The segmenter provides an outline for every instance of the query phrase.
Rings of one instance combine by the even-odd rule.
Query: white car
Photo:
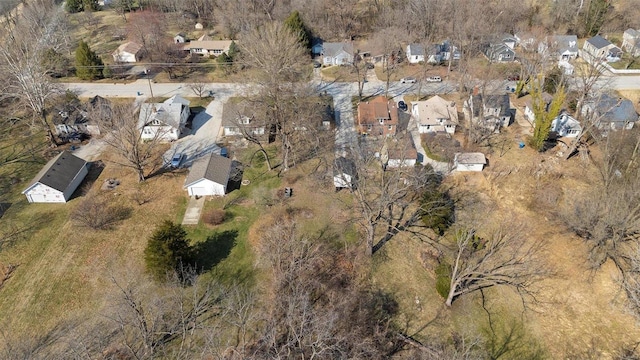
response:
[[[442,78],[439,76],[432,76],[428,78],[427,77],[427,82],[442,82]]]
[[[415,83],[416,81],[416,79],[412,77],[405,77],[400,80],[400,82],[404,84],[405,83]]]

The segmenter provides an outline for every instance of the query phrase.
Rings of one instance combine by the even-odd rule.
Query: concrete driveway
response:
[[[205,197],[201,197],[197,199],[194,197],[190,198],[183,218],[182,225],[198,225],[204,205]]]
[[[186,135],[174,142],[169,150],[163,155],[164,163],[168,165],[175,153],[182,153],[184,157],[181,167],[188,167],[198,158],[210,152],[220,153],[220,148],[216,143],[221,136],[222,127],[221,126],[223,104],[231,97],[232,91],[216,93],[215,99],[208,104],[205,110],[197,114],[193,119],[191,133]]]

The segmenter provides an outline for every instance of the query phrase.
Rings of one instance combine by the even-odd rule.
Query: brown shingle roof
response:
[[[398,125],[398,113],[396,103],[392,100],[388,100],[383,96],[379,96],[367,102],[363,102],[358,105],[358,120],[360,125],[379,125],[379,120],[381,119],[385,120],[384,125]]]

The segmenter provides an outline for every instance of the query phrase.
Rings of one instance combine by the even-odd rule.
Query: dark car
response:
[[[399,101],[398,104],[398,108],[403,111],[407,111],[408,109],[408,105],[403,101]]]
[[[507,77],[508,81],[518,81],[520,80],[520,76],[518,75],[511,75]]]
[[[220,151],[220,155],[224,157],[228,157],[228,151],[226,147],[222,147]]]

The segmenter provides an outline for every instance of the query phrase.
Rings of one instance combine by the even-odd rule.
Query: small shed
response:
[[[88,163],[84,160],[75,156],[68,151],[64,151],[48,162],[22,192],[30,203],[66,203],[88,173]]]
[[[357,174],[355,162],[352,160],[344,157],[340,157],[334,160],[333,178],[333,182],[336,189],[337,190],[345,188],[353,189],[356,185]]]
[[[183,33],[179,33],[175,35],[173,39],[174,39],[174,43],[178,44],[179,43],[185,43],[187,39],[185,34]]]
[[[226,194],[229,181],[232,171],[233,162],[231,159],[218,155],[214,153],[210,153],[193,162],[183,188],[187,189],[189,196],[222,196]]]
[[[198,30],[202,30],[204,27],[202,23],[196,23],[195,25],[195,29]]]
[[[454,159],[454,169],[458,171],[475,171],[477,172],[482,171],[487,162],[484,153],[456,153]]]

